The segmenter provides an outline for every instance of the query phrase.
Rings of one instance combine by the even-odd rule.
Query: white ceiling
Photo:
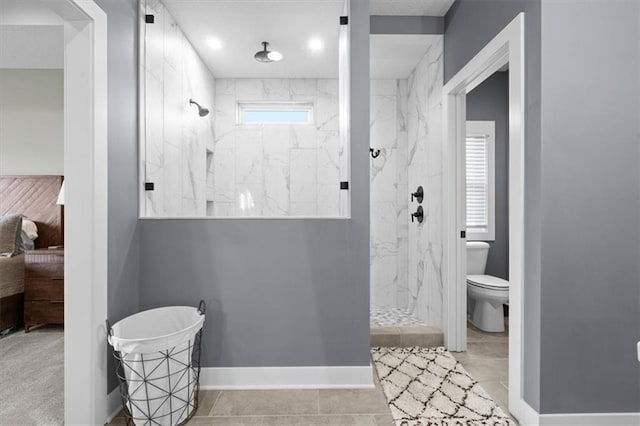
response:
[[[199,1],[177,0],[164,0],[164,4],[216,78],[338,78],[339,17],[343,12],[344,0],[276,0],[267,2],[260,0],[203,0]],[[265,64],[254,61],[253,54],[262,48],[261,41],[268,41],[270,50],[276,50],[284,55],[283,61]],[[313,54],[308,47],[308,42],[313,37],[321,39],[325,47],[320,51]],[[222,49],[214,50],[208,46],[207,40],[212,37],[218,38],[222,45]]]
[[[0,25],[63,25],[63,20],[40,0],[0,0]]]
[[[370,71],[372,79],[406,79],[415,68],[417,64],[424,56],[430,44],[440,39],[442,35],[370,35]]]
[[[444,16],[455,0],[370,0],[370,15],[390,15],[413,16]]]
[[[64,35],[62,19],[40,0],[0,0],[0,68],[23,69],[62,69],[64,58]]]

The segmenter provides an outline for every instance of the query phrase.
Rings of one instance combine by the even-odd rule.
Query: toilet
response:
[[[485,242],[466,242],[467,258],[467,312],[468,320],[479,329],[488,332],[504,332],[504,316],[503,305],[509,303],[509,282],[500,278],[484,274],[490,245]]]

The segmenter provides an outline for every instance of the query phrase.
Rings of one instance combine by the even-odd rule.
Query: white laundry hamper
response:
[[[200,372],[200,348],[202,331],[205,318],[205,304],[202,300],[198,307],[176,306],[153,309],[141,312],[123,319],[112,326],[107,321],[108,341],[114,350],[114,355],[118,363],[117,369],[124,412],[128,425],[152,425],[171,426],[184,424],[194,415],[198,405],[199,378]]]

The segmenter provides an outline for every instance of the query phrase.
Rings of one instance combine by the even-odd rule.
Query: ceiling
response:
[[[272,1],[244,0],[202,0],[197,2],[184,0],[164,0],[165,5],[214,76],[220,78],[338,78],[339,17],[343,12],[344,0],[276,0]],[[282,61],[265,64],[254,61],[253,54],[262,48],[261,41],[269,41],[269,50],[277,50],[285,56]],[[322,41],[323,48],[313,53],[308,46],[309,42],[313,37]],[[222,47],[214,49],[208,45],[211,38],[217,39]]]
[[[454,0],[370,0],[370,15],[390,15],[413,16],[444,16],[454,2]]]
[[[430,44],[441,39],[442,35],[370,35],[370,73],[372,79],[406,79],[415,68],[418,63],[424,56]]]
[[[11,69],[62,69],[64,58],[64,29],[62,19],[39,0],[0,0],[0,68]]]

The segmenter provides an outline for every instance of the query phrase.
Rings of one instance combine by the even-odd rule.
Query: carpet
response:
[[[0,363],[2,371],[0,375],[0,425],[61,425],[64,421],[64,333],[62,327],[39,328],[28,333],[21,330],[0,338]]]
[[[467,373],[459,362],[444,348],[381,348],[372,350],[372,357],[381,384],[389,405],[396,426],[424,426],[428,425],[451,426],[457,425],[482,426],[492,425],[499,426],[511,424],[509,418],[473,378]]]

